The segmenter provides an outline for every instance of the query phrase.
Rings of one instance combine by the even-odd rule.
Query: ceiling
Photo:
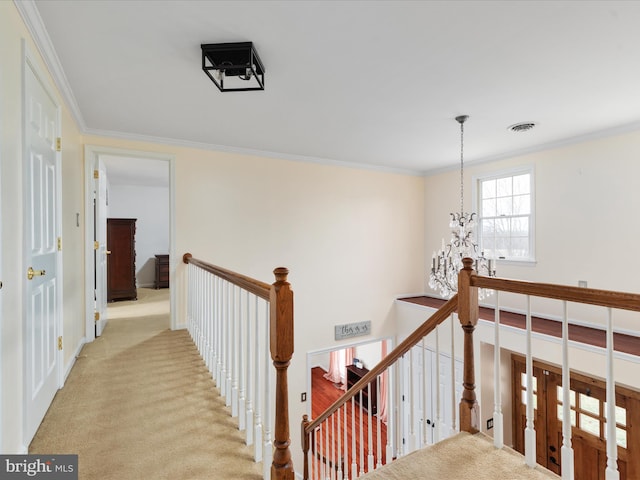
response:
[[[160,160],[112,155],[100,155],[100,159],[104,163],[110,186],[129,186],[158,187],[169,188],[169,165],[167,161]]]
[[[471,116],[465,127],[465,162],[485,161],[640,128],[640,2],[620,1],[268,1],[175,1],[29,0],[18,6],[44,52],[57,82],[83,132],[293,159],[342,163],[414,173],[428,173],[458,166],[460,133],[454,118],[462,113]],[[253,41],[266,69],[264,91],[221,93],[201,70],[201,43]],[[538,126],[525,133],[511,133],[507,127],[520,122],[535,122]]]

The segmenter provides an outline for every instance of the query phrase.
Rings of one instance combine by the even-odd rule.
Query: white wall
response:
[[[471,162],[465,163],[465,192],[471,192],[472,177],[523,165],[533,165],[535,169],[535,221],[536,263],[531,265],[508,264],[498,261],[498,276],[519,279],[577,286],[579,280],[588,280],[588,287],[633,292],[640,292],[640,277],[635,273],[640,265],[636,253],[640,231],[640,222],[636,221],[638,206],[640,202],[640,132],[636,131],[500,161],[475,165]],[[426,203],[426,252],[430,255],[441,243],[442,238],[449,239],[448,214],[459,206],[459,170],[430,176],[425,179]],[[640,332],[640,313],[619,312],[615,317],[615,327]],[[600,324],[604,322],[606,316],[571,305],[570,316],[576,320],[587,320]],[[538,312],[561,315],[561,303],[535,299],[533,309]],[[503,301],[514,308],[523,308],[523,302],[510,299],[508,295],[503,295]],[[468,193],[465,197],[465,209],[471,210],[472,197]]]
[[[136,252],[136,282],[138,287],[153,287],[155,278],[155,254],[169,254],[169,188],[129,185],[115,185],[111,184],[109,191],[108,218],[136,218],[135,248]]]

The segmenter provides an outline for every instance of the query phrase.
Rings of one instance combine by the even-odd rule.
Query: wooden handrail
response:
[[[640,294],[629,293],[553,284],[541,283],[475,275],[471,279],[471,285],[475,287],[555,299],[634,311],[640,311]]]
[[[191,264],[223,279],[269,302],[270,312],[269,326],[270,353],[276,372],[275,401],[275,423],[273,444],[274,450],[271,466],[271,480],[294,480],[295,476],[290,449],[290,435],[288,405],[288,385],[287,372],[294,350],[294,333],[293,292],[287,279],[289,270],[283,267],[276,268],[273,272],[275,276],[275,282],[271,285],[252,278],[194,258],[190,253],[185,253],[182,260],[186,264]]]
[[[244,289],[265,300],[269,301],[270,297],[271,285],[241,274],[223,268],[195,258],[189,253],[183,254],[183,262],[186,264],[192,264],[206,271],[224,279]]]
[[[388,368],[420,341],[425,336],[431,332],[454,312],[455,312],[458,305],[458,296],[454,295],[437,311],[375,366],[356,383],[343,395],[338,399],[317,418],[303,427],[303,446],[304,448],[305,437],[340,408],[343,405],[373,381]]]

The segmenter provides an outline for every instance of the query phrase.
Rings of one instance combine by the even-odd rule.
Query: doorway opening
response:
[[[311,352],[307,354],[309,403],[307,411],[311,419],[316,418],[345,393],[350,388],[383,359],[394,348],[391,337],[350,344],[344,344],[337,348]],[[344,409],[345,426],[354,423],[367,431],[371,428],[370,452],[381,452],[383,464],[387,453],[387,418],[390,407],[388,403],[387,376],[383,374],[355,397],[350,407]],[[332,433],[327,433],[326,442],[331,445],[339,438],[346,438],[343,448],[345,453],[338,453],[336,458],[326,458],[320,454],[323,448],[313,448],[318,460],[328,468],[344,470],[352,457],[360,469],[362,459],[353,452],[361,452],[363,447],[363,439],[355,435],[352,439],[352,431],[339,424]],[[380,438],[380,449],[378,449],[378,438]]]
[[[86,338],[88,342],[100,335],[109,318],[108,300],[115,300],[108,292],[113,279],[128,281],[129,285],[123,300],[136,300],[140,291],[171,286],[176,263],[175,250],[174,155],[91,146],[87,146],[85,150],[86,206],[86,245],[85,249],[86,271]],[[128,247],[115,244],[115,236],[111,240],[114,248],[122,249],[129,254],[116,253],[108,240],[107,220],[112,218],[134,220],[130,229]],[[175,289],[169,288],[170,328],[176,328],[175,303]],[[116,256],[120,259],[132,258],[121,273],[115,267]],[[107,271],[118,275],[108,279]]]

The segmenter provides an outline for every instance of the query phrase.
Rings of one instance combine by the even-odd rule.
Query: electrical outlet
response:
[[[301,395],[301,402],[306,402],[307,398],[307,394],[306,392],[302,392]]]
[[[585,280],[579,280],[578,282],[578,286],[582,288],[587,288],[587,281]]]
[[[493,422],[494,422],[493,418],[491,418],[487,420],[487,430],[489,430],[493,428]]]

